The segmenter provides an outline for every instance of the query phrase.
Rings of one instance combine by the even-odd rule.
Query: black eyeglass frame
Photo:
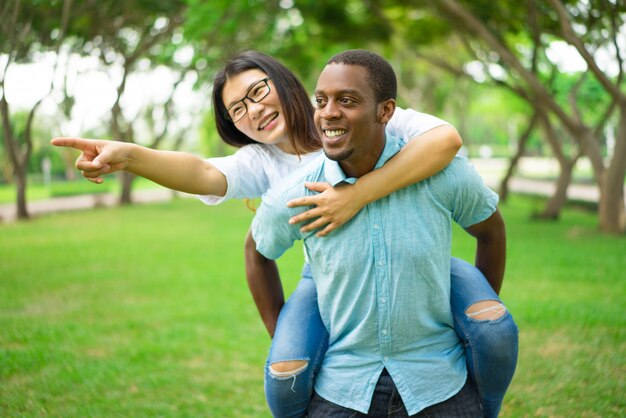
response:
[[[224,114],[225,118],[233,123],[237,123],[239,121],[248,113],[248,109],[245,100],[247,99],[254,103],[258,103],[265,99],[269,94],[271,92],[271,88],[268,82],[272,77],[267,77],[259,80],[249,87],[245,95],[242,99],[238,100],[232,104],[225,110]],[[248,96],[252,90],[260,84],[260,83],[264,83],[267,88],[267,92],[261,97],[256,100]],[[245,111],[235,120],[230,116],[229,111],[240,102],[243,104]]]

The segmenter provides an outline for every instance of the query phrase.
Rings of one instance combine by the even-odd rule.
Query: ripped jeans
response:
[[[516,367],[518,350],[518,329],[511,315],[506,309],[481,272],[470,264],[460,259],[451,258],[451,305],[456,331],[466,350],[468,374],[476,385],[486,418],[497,418],[506,391],[512,379]],[[275,417],[300,417],[305,416],[313,391],[315,376],[319,369],[328,346],[328,334],[321,320],[317,303],[317,294],[309,266],[305,265],[299,285],[281,310],[265,370],[265,393],[270,410]],[[282,362],[293,362],[287,370],[276,370]]]

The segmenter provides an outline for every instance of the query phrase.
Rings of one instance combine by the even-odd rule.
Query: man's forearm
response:
[[[267,259],[256,250],[256,244],[249,231],[245,244],[245,253],[246,275],[249,288],[258,310],[269,334],[273,337],[279,313],[284,303],[284,295],[277,266],[274,260]]]

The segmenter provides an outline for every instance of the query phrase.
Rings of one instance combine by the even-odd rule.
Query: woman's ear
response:
[[[378,119],[379,123],[387,124],[393,115],[395,111],[396,105],[395,99],[388,99],[378,104]]]

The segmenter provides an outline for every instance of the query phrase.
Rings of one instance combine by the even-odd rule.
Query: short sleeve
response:
[[[485,220],[495,212],[498,202],[498,195],[488,187],[485,184],[483,180],[474,167],[463,157],[456,157],[452,164],[446,169],[446,176],[450,179],[453,184],[454,193],[452,199],[452,217],[454,221],[464,228],[465,228]]]
[[[292,247],[295,241],[301,238],[297,225],[290,225],[288,221],[291,215],[290,209],[286,207],[287,200],[281,192],[273,189],[264,194],[260,207],[257,210],[251,226],[252,234],[257,246],[257,251],[269,259],[277,259],[287,250]]]
[[[268,166],[268,161],[267,153],[264,153],[260,147],[255,145],[250,145],[240,148],[235,154],[225,157],[210,158],[206,160],[225,175],[227,182],[227,193],[223,196],[201,195],[196,196],[204,203],[210,205],[216,205],[230,199],[255,198],[259,197],[270,187],[268,178],[264,167]]]
[[[387,125],[386,130],[387,134],[401,139],[405,142],[430,130],[439,126],[448,125],[448,122],[431,115],[423,113],[410,109],[404,109],[397,107],[392,118]]]

